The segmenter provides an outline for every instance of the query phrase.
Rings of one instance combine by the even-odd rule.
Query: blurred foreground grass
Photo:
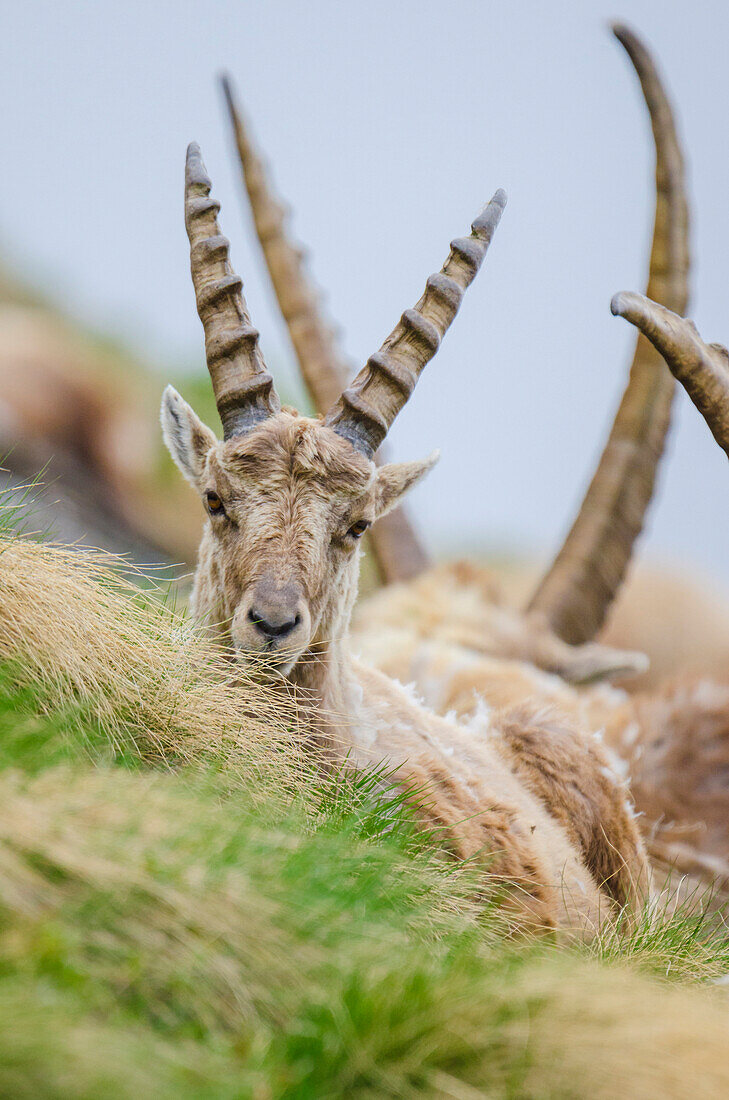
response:
[[[252,682],[230,683],[230,671],[177,610],[138,588],[113,560],[18,539],[11,531],[19,519],[7,500],[0,543],[0,1095],[16,1097],[454,1097],[722,1097],[729,1094],[729,1013],[723,989],[710,983],[729,971],[729,946],[720,921],[704,922],[696,905],[646,918],[632,936],[604,935],[591,945],[509,939],[477,871],[442,860],[436,836],[422,836],[384,773],[323,775],[303,752],[296,719]]]

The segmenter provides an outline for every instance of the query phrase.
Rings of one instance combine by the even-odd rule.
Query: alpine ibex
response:
[[[198,310],[205,330],[207,361],[224,432],[222,443],[170,386],[162,401],[162,430],[174,460],[201,497],[207,512],[192,600],[194,614],[216,631],[240,661],[264,662],[284,692],[296,691],[304,700],[313,748],[359,766],[387,763],[425,820],[440,828],[444,846],[463,858],[486,852],[489,873],[502,885],[517,924],[591,931],[618,906],[640,907],[650,880],[647,859],[621,784],[614,778],[598,744],[546,712],[525,706],[467,727],[436,716],[382,672],[360,665],[349,653],[346,636],[357,590],[359,538],[431,468],[436,458],[377,467],[372,459],[457,312],[463,294],[478,270],[506,204],[500,190],[473,224],[471,235],[454,241],[442,271],[428,279],[425,292],[320,421],[281,408],[248,314],[240,279],[233,273],[198,148],[192,144],[187,155],[185,212]]]

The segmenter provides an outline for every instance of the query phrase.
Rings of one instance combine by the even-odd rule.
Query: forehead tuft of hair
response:
[[[375,475],[375,465],[319,419],[308,418],[287,410],[268,419],[246,435],[231,439],[224,444],[221,457],[222,463],[231,475],[244,472],[250,475],[259,472],[262,477],[276,473],[309,478],[321,481],[334,491],[365,492],[373,482]]]

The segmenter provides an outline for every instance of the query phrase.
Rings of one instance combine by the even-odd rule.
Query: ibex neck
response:
[[[346,728],[357,721],[362,691],[345,641],[340,639],[323,645],[306,652],[289,675],[289,680],[299,694],[302,704],[311,708],[311,721],[323,736],[337,740],[346,739]]]

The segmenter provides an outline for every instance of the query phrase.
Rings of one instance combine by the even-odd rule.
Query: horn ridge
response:
[[[252,324],[242,292],[242,282],[232,269],[229,260],[229,242],[220,232],[217,220],[220,204],[210,197],[211,183],[204,166],[198,145],[191,142],[187,152],[185,180],[185,222],[190,244],[190,264],[198,311],[205,334],[206,358],[225,439],[245,433],[261,421],[274,414],[280,407],[271,375],[267,371],[258,343],[259,334]]]
[[[506,192],[498,190],[471,227],[471,236],[452,241],[449,255],[440,272],[428,279],[425,290],[415,307],[404,312],[398,324],[379,350],[370,357],[351,385],[344,391],[325,418],[325,423],[368,457],[373,457],[396,417],[409,398],[423,369],[435,354],[459,307],[463,294],[478,272],[506,204]]]

